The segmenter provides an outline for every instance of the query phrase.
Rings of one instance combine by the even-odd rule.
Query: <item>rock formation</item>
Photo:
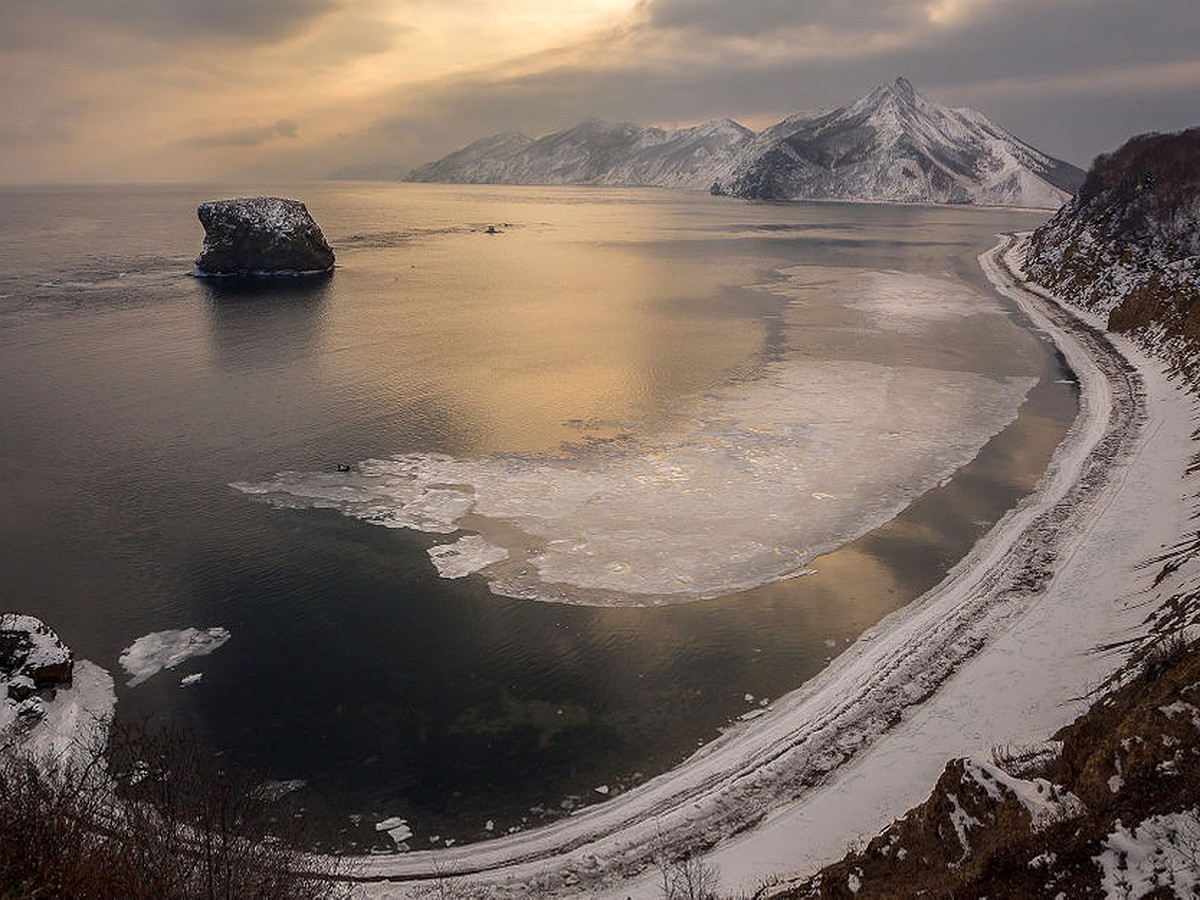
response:
[[[326,273],[332,270],[335,260],[334,253],[303,203],[295,200],[273,197],[255,197],[205,202],[198,207],[198,216],[206,232],[202,251],[195,261],[195,274],[202,276],[224,276],[293,275]]]
[[[36,689],[70,682],[73,671],[73,655],[53,631],[40,620],[32,616],[13,613],[0,614],[0,681],[6,682],[8,698],[18,701],[23,700]]]

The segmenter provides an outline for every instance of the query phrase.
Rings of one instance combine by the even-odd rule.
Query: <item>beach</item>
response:
[[[1189,517],[1183,474],[1191,448],[1193,400],[1153,361],[1124,340],[1024,287],[1014,274],[1022,244],[1009,237],[979,260],[996,289],[1017,302],[1038,328],[1051,335],[1080,382],[1080,414],[1034,493],[1009,512],[936,588],[871,629],[812,681],[774,703],[766,714],[709,743],[676,768],[627,793],[546,827],[457,849],[367,858],[358,869],[362,897],[403,896],[448,878],[465,880],[499,896],[581,892],[604,896],[656,896],[653,862],[660,851],[697,853],[719,870],[722,891],[750,891],[765,881],[802,874],[840,856],[850,843],[873,834],[924,797],[949,758],[998,746],[1039,742],[1087,708],[1089,694],[1124,661],[1120,650],[1099,650],[1137,637],[1154,600],[1147,592],[1155,572],[1139,567],[1180,535]]]

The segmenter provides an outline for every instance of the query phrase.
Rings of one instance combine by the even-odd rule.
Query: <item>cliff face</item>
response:
[[[1200,127],[1176,134],[1136,136],[1115,152],[1098,157],[1075,197],[1033,235],[1026,263],[1026,275],[1072,302],[1107,317],[1109,330],[1129,334],[1143,346],[1167,359],[1192,385],[1200,384]]]

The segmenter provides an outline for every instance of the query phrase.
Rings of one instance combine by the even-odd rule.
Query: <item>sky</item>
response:
[[[384,167],[396,175],[486,135],[509,130],[537,136],[592,118],[673,127],[727,115],[756,130],[792,113],[839,106],[900,75],[943,105],[974,107],[1037,148],[1081,165],[1141,131],[1169,131],[1200,124],[1200,3],[1195,0],[4,0],[0,41],[0,183],[176,181],[282,181],[317,178],[363,166]]]

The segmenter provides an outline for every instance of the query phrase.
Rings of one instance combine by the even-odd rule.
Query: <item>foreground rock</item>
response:
[[[0,673],[8,682],[8,696],[23,700],[35,687],[39,688],[70,682],[73,670],[73,654],[50,628],[33,616],[11,613],[0,614]],[[26,684],[30,690],[22,690]],[[14,697],[15,692],[23,695]]]
[[[205,202],[198,207],[198,216],[206,232],[202,251],[195,261],[195,274],[202,276],[294,275],[327,273],[333,269],[335,257],[322,232],[301,201],[274,197],[255,197]]]
[[[15,723],[30,727],[44,717],[45,711],[37,692],[53,691],[57,685],[70,684],[74,669],[73,654],[50,628],[34,616],[12,613],[0,614],[0,733]]]

